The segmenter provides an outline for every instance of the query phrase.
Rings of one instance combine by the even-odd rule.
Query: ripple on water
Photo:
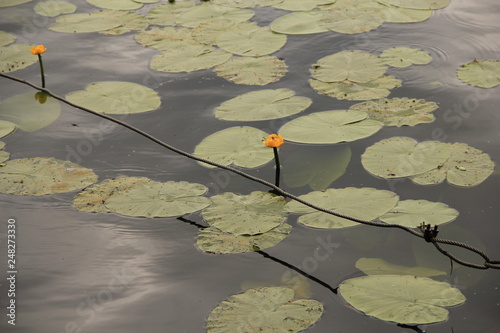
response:
[[[498,14],[500,11],[500,3],[496,0],[487,0],[479,2],[464,0],[454,0],[447,9],[438,13],[441,20],[448,24],[470,27],[475,29],[498,30],[500,27],[500,20],[498,20]]]

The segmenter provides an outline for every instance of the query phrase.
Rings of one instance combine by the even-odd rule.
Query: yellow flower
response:
[[[284,143],[283,137],[280,135],[274,134],[270,134],[267,139],[266,141],[263,141],[264,145],[268,146],[269,147],[281,147]]]
[[[30,52],[34,55],[39,55],[44,53],[47,49],[42,45],[38,45],[38,46],[31,47]]]

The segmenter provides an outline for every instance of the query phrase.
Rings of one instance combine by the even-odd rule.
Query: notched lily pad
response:
[[[254,16],[254,12],[250,10],[240,9],[208,3],[203,3],[203,4],[186,9],[179,12],[176,19],[176,24],[179,25],[193,28],[205,22],[220,19],[228,19],[237,22],[241,22],[249,20],[250,18]]]
[[[50,17],[54,17],[58,16],[62,14],[69,14],[75,12],[78,7],[73,4],[67,1],[53,0],[48,1],[40,2],[33,8],[36,13],[40,15]]]
[[[432,202],[425,200],[405,200],[403,201],[399,201],[395,207],[385,214],[378,218],[382,221],[391,224],[398,224],[413,228],[418,228],[422,223],[434,225],[438,225],[452,221],[459,215],[458,211],[441,202]]]
[[[226,62],[220,65],[215,67],[216,74],[236,84],[256,85],[260,85],[262,86],[279,80],[284,76],[287,71],[287,67],[284,61],[272,56],[263,56],[258,58],[250,57],[233,57]]]
[[[473,61],[467,64],[461,66],[457,73],[459,79],[465,83],[475,86],[485,88],[491,88],[497,86],[500,82],[500,61],[487,60],[483,61],[477,61],[475,58]]]
[[[144,5],[142,3],[131,0],[85,0],[88,2],[93,5],[104,9],[121,10],[134,10],[138,9]]]
[[[437,270],[431,268],[423,267],[409,267],[400,265],[392,264],[382,259],[378,258],[361,258],[356,261],[355,267],[367,274],[368,275],[390,275],[392,274],[409,275],[425,277],[440,276],[445,276],[448,274],[446,272]]]
[[[328,10],[326,11],[319,23],[322,26],[333,31],[345,34],[356,34],[372,30],[377,28],[384,23],[385,17],[382,11],[372,7],[368,8],[365,8],[361,6],[357,7],[345,7],[347,6],[337,7],[333,6]]]
[[[404,8],[424,10],[431,9],[440,9],[445,7],[449,5],[450,0],[376,0],[382,3],[388,5],[392,5],[398,7]]]
[[[398,68],[402,68],[410,66],[414,64],[419,65],[424,65],[429,63],[432,59],[428,53],[423,51],[419,49],[406,47],[395,47],[384,50],[381,54],[380,57],[385,64]]]
[[[312,78],[309,82],[311,87],[319,93],[342,100],[363,100],[378,99],[386,97],[390,94],[390,90],[395,88],[401,86],[401,81],[391,76],[384,76],[365,83],[357,83],[347,80],[339,82],[323,82]]]
[[[319,10],[312,11],[291,13],[287,15],[282,16],[278,18],[271,23],[270,28],[274,32],[292,35],[312,34],[321,33],[328,31],[328,29],[324,27],[319,24],[319,20],[324,16],[324,12]],[[305,1],[300,0],[301,4]]]
[[[272,32],[268,27],[259,27],[253,30],[245,29],[238,29],[237,27],[227,31],[219,33],[216,37],[216,42],[219,47],[231,53],[243,56],[259,57],[273,53],[282,48],[285,44],[287,39],[285,35]]]

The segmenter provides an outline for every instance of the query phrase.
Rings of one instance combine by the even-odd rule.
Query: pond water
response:
[[[239,125],[256,127],[270,133],[276,132],[285,121],[225,122],[214,118],[214,109],[224,101],[246,92],[267,89],[287,88],[313,100],[311,106],[301,114],[346,108],[358,102],[337,100],[317,93],[308,84],[310,66],[327,55],[346,50],[360,50],[377,54],[390,47],[407,46],[423,49],[433,56],[430,64],[402,69],[390,68],[387,73],[402,80],[402,87],[394,89],[389,97],[420,98],[440,104],[434,122],[413,127],[386,127],[371,137],[348,143],[353,154],[346,172],[329,187],[369,187],[394,191],[403,199],[423,199],[445,203],[461,212],[456,221],[442,226],[440,236],[465,242],[483,249],[494,259],[500,259],[498,215],[500,179],[498,170],[477,187],[463,188],[444,183],[433,186],[421,186],[408,181],[387,181],[368,174],[361,165],[360,156],[367,147],[378,141],[395,136],[409,136],[419,141],[430,140],[465,143],[489,154],[493,161],[500,161],[500,87],[483,89],[464,84],[456,77],[456,69],[473,60],[498,60],[500,41],[500,3],[495,0],[452,0],[450,6],[436,11],[426,22],[407,24],[384,24],[376,30],[355,35],[328,33],[288,37],[286,45],[273,55],[284,58],[289,72],[279,81],[263,87],[234,84],[216,75],[212,69],[176,74],[154,72],[149,69],[150,59],[161,51],[142,47],[134,39],[134,32],[119,36],[106,36],[95,33],[67,34],[47,30],[55,19],[38,16],[32,11],[36,1],[13,7],[0,8],[0,30],[13,34],[19,43],[44,44],[48,49],[44,56],[47,87],[61,97],[96,81],[127,81],[146,85],[160,94],[162,105],[155,112],[117,117],[179,148],[191,152],[203,138],[221,129]],[[1,283],[1,332],[69,332],[205,332],[205,319],[218,303],[248,286],[280,284],[296,275],[288,266],[257,253],[214,255],[201,252],[194,246],[199,227],[188,221],[204,224],[199,213],[187,214],[184,221],[174,218],[135,218],[114,214],[97,214],[78,211],[71,206],[76,192],[35,197],[0,194],[2,274],[6,275],[6,247],[7,219],[15,219],[17,231],[17,319],[15,328],[6,323],[7,285],[4,277]],[[480,271],[455,265],[450,275],[449,261],[423,241],[399,230],[387,230],[364,226],[330,230],[306,228],[297,223],[295,214],[287,218],[294,230],[284,241],[264,251],[270,256],[302,269],[335,289],[345,279],[365,275],[354,266],[359,257],[381,258],[391,263],[410,266],[424,263],[449,273],[439,278],[460,289],[467,299],[464,304],[450,309],[449,321],[419,327],[428,332],[470,332],[495,333],[500,331],[500,275],[494,270]],[[12,159],[32,157],[53,157],[74,162],[93,170],[101,180],[122,176],[145,176],[157,181],[182,180],[203,184],[209,188],[209,196],[224,192],[247,193],[269,189],[222,170],[208,169],[193,161],[169,151],[124,128],[107,126],[104,120],[63,105],[61,116],[49,126],[34,132],[18,131],[2,139]],[[343,299],[315,281],[306,279],[300,283],[304,294],[323,303],[326,313],[306,332],[409,332],[413,330],[365,316],[346,305]],[[33,89],[0,77],[0,100]],[[253,21],[266,26],[286,11],[266,7],[256,9]],[[306,146],[287,142],[280,150],[285,180],[287,160]],[[39,76],[37,64],[12,74],[38,84]],[[270,181],[274,179],[273,164],[269,163],[247,172]],[[309,185],[293,188],[284,181],[283,189],[298,195],[311,192]],[[95,7],[82,0],[73,2],[81,13],[94,11]],[[318,156],[330,154],[335,145],[326,145],[313,148]],[[469,258],[463,250],[454,252],[481,264],[477,257]],[[153,5],[148,5],[137,12],[144,13]]]

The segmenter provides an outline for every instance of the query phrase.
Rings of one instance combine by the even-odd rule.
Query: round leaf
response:
[[[250,56],[257,57],[270,54],[282,48],[286,42],[286,35],[274,33],[268,27],[262,27],[253,30],[243,29],[233,29],[218,34],[216,38],[216,42],[219,47],[229,52],[243,56]]]
[[[374,275],[346,280],[340,284],[339,291],[346,301],[352,306],[368,315],[382,320],[405,324],[427,324],[444,321],[448,316],[448,310],[441,307],[458,305],[465,301],[465,297],[458,289],[451,287],[448,283],[435,281],[429,278],[406,275]]]
[[[440,9],[446,7],[450,2],[450,0],[377,0],[381,3],[388,5],[392,5],[398,7],[423,10],[430,9]]]
[[[413,9],[403,8],[391,6],[384,6],[382,12],[385,16],[385,21],[393,23],[410,23],[421,22],[427,20],[432,14],[433,10],[427,10]]]
[[[456,210],[443,203],[437,202],[432,202],[424,200],[405,200],[403,201],[399,201],[395,207],[385,214],[379,217],[380,220],[390,224],[399,224],[409,227],[416,228],[423,223],[433,225],[437,225],[449,222],[455,219],[460,214]]]
[[[14,132],[16,128],[16,124],[6,121],[0,120],[0,138],[4,137]]]
[[[328,5],[333,4],[338,0],[310,0],[306,1],[302,0],[284,0],[277,4],[273,5],[273,7],[284,10],[291,11],[309,11],[322,5]]]
[[[445,276],[448,274],[446,272],[424,267],[410,267],[399,265],[392,264],[382,259],[376,258],[359,258],[355,264],[356,268],[368,275],[386,275],[393,274],[410,275],[426,277],[439,276]]]
[[[0,46],[4,46],[15,42],[16,38],[12,35],[3,31],[0,31]]]
[[[246,195],[239,195],[228,192],[212,197],[212,205],[202,211],[203,218],[212,226],[222,231],[236,235],[254,235],[264,233],[282,224],[286,219],[284,210],[285,202],[283,198],[269,193],[256,191]]]
[[[177,1],[173,3],[168,3],[154,7],[152,10],[147,13],[146,17],[151,24],[159,25],[164,26],[174,26],[178,11],[183,9],[188,8],[195,6],[195,3],[191,1]]]
[[[65,1],[53,0],[48,1],[40,2],[33,8],[36,13],[43,16],[52,17],[58,16],[62,14],[69,14],[75,12],[77,8],[75,5],[69,2]]]
[[[293,35],[310,34],[321,33],[329,30],[319,24],[319,20],[323,17],[324,13],[323,11],[315,10],[317,11],[301,12],[293,13],[279,17],[271,23],[270,28],[274,32]],[[300,0],[302,4],[305,1]]]
[[[25,3],[33,1],[31,0],[2,0],[0,3],[0,7],[7,7],[14,6]]]
[[[387,97],[390,93],[390,89],[391,89],[401,86],[401,81],[390,76],[383,76],[381,77],[366,83],[357,83],[346,80],[345,81],[328,83],[313,79],[309,81],[312,88],[316,90],[319,93],[343,100],[362,100],[377,99]]]
[[[200,46],[200,44],[193,39],[192,33],[192,29],[184,27],[166,27],[164,28],[154,28],[140,32],[135,36],[135,40],[142,45],[166,51],[171,51],[176,48],[184,46],[187,44]]]
[[[380,57],[385,64],[389,65],[394,67],[401,68],[407,67],[414,64],[423,65],[428,64],[432,59],[428,53],[418,49],[406,47],[394,47],[385,50],[381,53]]]
[[[106,9],[121,10],[133,10],[138,9],[144,5],[142,3],[131,0],[86,0],[86,1],[95,6]]]
[[[330,30],[341,33],[348,34],[357,34],[375,29],[384,23],[385,17],[382,11],[373,8],[351,7],[343,7],[337,8],[333,7],[325,13],[319,22],[320,25]]]
[[[286,73],[287,69],[286,64],[281,60],[273,56],[263,56],[258,58],[248,57],[233,57],[226,62],[216,67],[215,70],[218,75],[237,84],[258,85],[266,85],[270,83],[278,81]]]
[[[74,33],[79,33],[98,32],[113,29],[127,24],[129,22],[135,20],[143,16],[138,14],[126,11],[112,10],[103,10],[90,13],[83,13],[71,14],[57,17],[55,24],[49,26],[49,29],[57,32]]]
[[[250,10],[239,9],[207,3],[203,3],[203,4],[180,11],[177,16],[176,23],[179,25],[193,28],[202,23],[218,19],[228,19],[237,22],[241,22],[249,20],[254,14],[254,12]]]
[[[477,61],[475,58],[473,61],[467,64],[461,66],[457,73],[459,79],[468,84],[479,87],[486,88],[490,88],[494,87],[498,85],[500,81],[500,61],[493,61],[489,60],[483,61]]]
[[[293,120],[287,123],[278,131],[286,140],[295,142],[319,144],[329,144],[353,141],[367,137],[379,131],[383,124],[377,121],[368,119],[366,112],[337,110],[335,111],[328,111],[313,113]]]
[[[30,52],[30,48],[36,45],[26,44],[15,44],[8,46],[0,47],[0,72],[11,72],[28,67],[38,61],[38,57],[34,55]]]

